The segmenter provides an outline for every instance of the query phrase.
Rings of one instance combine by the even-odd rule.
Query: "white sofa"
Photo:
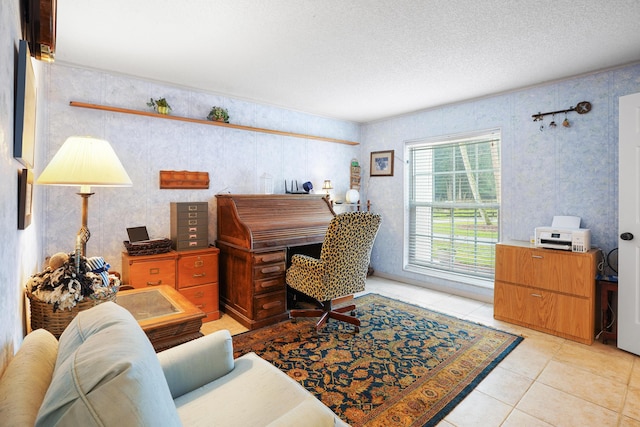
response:
[[[330,410],[299,384],[269,363],[252,353],[234,360],[231,335],[226,331],[221,331],[156,354],[146,336],[130,313],[114,303],[108,302],[82,312],[71,322],[58,341],[50,333],[41,329],[30,333],[0,378],[0,418],[2,426],[178,426],[348,426]]]

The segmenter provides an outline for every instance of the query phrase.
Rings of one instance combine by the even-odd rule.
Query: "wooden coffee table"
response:
[[[126,290],[117,293],[116,303],[131,312],[150,340],[156,352],[161,351],[202,336],[200,329],[202,325],[202,319],[207,315],[172,287],[162,285],[147,288]]]

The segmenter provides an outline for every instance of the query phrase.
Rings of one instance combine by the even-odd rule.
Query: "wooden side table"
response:
[[[601,336],[603,344],[606,344],[609,339],[617,340],[617,325],[615,325],[615,313],[612,304],[614,293],[617,294],[618,290],[618,284],[617,277],[613,276],[607,276],[606,280],[598,278],[597,282],[600,287],[601,322]]]
[[[160,285],[152,287],[118,292],[116,303],[125,308],[133,315],[150,340],[156,352],[164,350],[202,336],[200,330],[205,313],[198,308],[171,286]]]

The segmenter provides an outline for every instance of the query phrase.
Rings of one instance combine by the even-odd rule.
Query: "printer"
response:
[[[580,224],[581,218],[573,216],[555,216],[551,226],[535,227],[535,246],[538,247],[563,250],[584,253],[590,250],[590,229],[580,228]]]

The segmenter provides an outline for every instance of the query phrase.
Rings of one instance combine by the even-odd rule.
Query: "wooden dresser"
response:
[[[185,251],[172,251],[163,254],[153,255],[130,256],[127,252],[122,252],[122,283],[138,289],[162,285],[167,285],[173,287],[206,314],[205,322],[219,319],[220,315],[219,309],[218,268],[219,249],[214,247]]]
[[[303,248],[322,244],[329,223],[334,215],[329,202],[321,195],[302,194],[268,195],[227,195],[217,195],[217,237],[216,245],[220,250],[220,297],[222,309],[228,314],[249,329],[255,329],[287,319],[287,293],[285,278],[288,257],[293,253],[305,252]]]
[[[533,247],[527,242],[504,242],[496,245],[495,285],[494,290],[494,315],[496,319],[524,326],[586,344],[592,344],[595,332],[595,281],[598,250],[593,249],[585,254]]]

